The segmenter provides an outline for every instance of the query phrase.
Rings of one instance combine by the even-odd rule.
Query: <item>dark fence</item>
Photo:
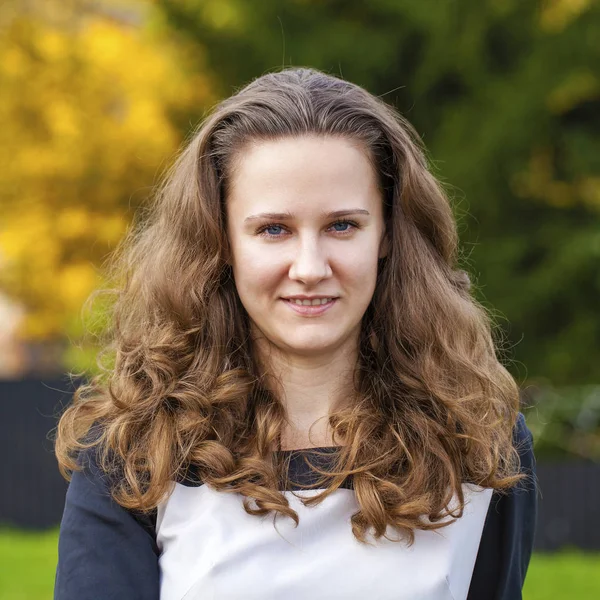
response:
[[[600,550],[600,463],[573,461],[555,464],[538,462],[537,471],[540,489],[538,524],[536,534],[536,548],[542,550],[555,550],[570,545],[586,550]]]
[[[5,490],[0,496],[0,525],[9,525],[24,528],[43,528],[55,526],[60,523],[67,484],[59,474],[49,435],[56,423],[56,417],[70,400],[77,382],[71,383],[68,379],[48,380],[0,381],[0,478]],[[537,472],[541,491],[536,543],[537,550],[556,550],[569,545],[588,550],[600,550],[600,464],[585,462],[570,462],[559,464],[538,463]]]
[[[73,385],[67,380],[52,380],[42,381],[38,380],[0,381],[0,478],[4,491],[0,495],[0,523],[26,528],[44,528],[56,525],[60,522],[67,484],[58,471],[57,464],[53,451],[53,445],[48,436],[56,424],[56,416],[71,399]]]

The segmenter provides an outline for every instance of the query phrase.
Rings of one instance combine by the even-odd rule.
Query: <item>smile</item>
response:
[[[335,303],[337,299],[335,298],[322,298],[320,299],[309,300],[291,299],[282,299],[288,306],[298,314],[305,316],[317,316],[322,314],[331,308]]]

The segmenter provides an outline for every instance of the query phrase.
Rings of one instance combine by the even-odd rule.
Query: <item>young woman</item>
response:
[[[537,504],[532,439],[520,412],[517,384],[497,359],[490,318],[470,294],[468,276],[457,268],[457,232],[448,198],[428,168],[424,150],[413,128],[393,109],[358,86],[311,69],[288,69],[262,76],[217,106],[190,140],[161,185],[148,213],[115,254],[111,272],[117,288],[107,346],[111,360],[102,373],[80,389],[58,424],[56,451],[62,472],[71,478],[61,528],[55,594],[57,600],[119,599],[206,600],[354,599],[489,600],[519,599],[532,548]]]

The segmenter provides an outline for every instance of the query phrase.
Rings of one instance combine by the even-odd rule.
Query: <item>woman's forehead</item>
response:
[[[327,212],[355,209],[369,210],[371,204],[380,200],[377,188],[377,180],[367,154],[350,141],[342,138],[302,137],[260,142],[252,145],[238,159],[231,175],[228,196],[228,204],[252,213],[273,212],[295,212],[310,211]]]

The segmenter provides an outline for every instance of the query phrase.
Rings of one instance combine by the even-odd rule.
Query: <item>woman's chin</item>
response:
[[[310,356],[325,354],[334,351],[338,344],[336,344],[337,339],[326,339],[320,338],[318,339],[302,339],[286,340],[282,347],[287,351],[294,354]]]

